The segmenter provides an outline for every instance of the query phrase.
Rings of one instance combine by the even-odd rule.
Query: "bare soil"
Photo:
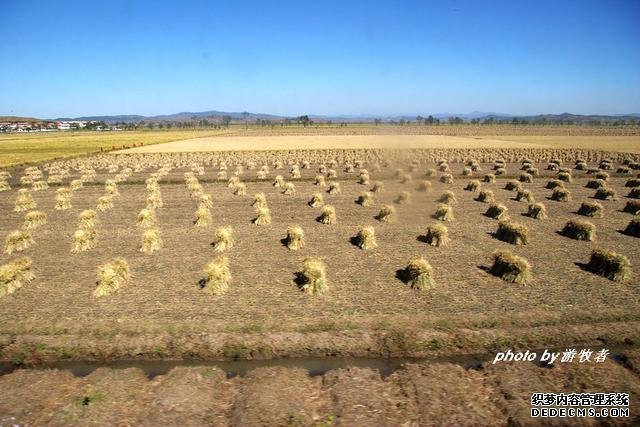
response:
[[[139,147],[118,151],[114,153],[162,153],[185,152],[240,151],[269,150],[282,150],[297,149],[301,147],[308,149],[374,149],[389,148],[400,149],[423,148],[538,148],[553,147],[553,145],[544,145],[527,142],[517,142],[483,138],[481,139],[465,137],[436,135],[302,135],[298,136],[233,136],[197,138]]]
[[[305,370],[281,368],[259,368],[242,377],[228,378],[223,371],[214,367],[176,368],[149,381],[139,369],[98,369],[84,378],[74,377],[67,372],[20,370],[0,377],[0,424],[71,426],[135,426],[182,425],[189,426],[304,425],[315,426],[426,425],[495,426],[539,424],[530,417],[530,401],[532,392],[580,393],[613,392],[629,393],[631,403],[640,398],[640,379],[612,361],[601,363],[566,363],[551,367],[540,367],[529,362],[482,365],[479,369],[465,369],[454,363],[408,364],[383,379],[376,370],[361,368],[338,369],[312,378]],[[564,419],[547,419],[546,424],[562,425],[636,425],[640,420],[632,404],[630,418]]]

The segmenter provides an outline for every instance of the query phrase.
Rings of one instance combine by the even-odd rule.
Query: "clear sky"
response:
[[[462,0],[422,1],[178,1],[58,1],[0,0],[0,115],[22,115],[49,118],[64,116],[116,114],[155,114],[210,110],[263,112],[287,115],[312,114],[426,114],[440,112],[465,113],[473,110],[522,114],[574,112],[614,114],[640,112],[640,0],[542,0],[466,1]]]

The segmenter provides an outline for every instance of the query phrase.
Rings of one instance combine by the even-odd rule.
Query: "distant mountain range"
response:
[[[232,120],[254,120],[258,119],[271,120],[275,120],[284,119],[284,117],[269,114],[242,112],[225,112],[213,110],[201,112],[182,112],[166,115],[144,116],[141,115],[85,116],[73,118],[61,118],[51,119],[54,121],[67,121],[71,120],[94,121],[103,121],[107,123],[123,122],[127,123],[144,121],[159,122],[172,122],[207,119],[219,119],[224,116],[230,116]]]
[[[509,114],[475,111],[470,113],[447,113],[415,114],[389,115],[373,115],[369,114],[329,116],[325,115],[309,115],[310,118],[324,120],[334,120],[371,121],[378,119],[385,121],[395,120],[393,121],[406,120],[415,121],[418,116],[425,117],[431,116],[438,119],[445,120],[451,117],[459,117],[467,121],[478,118],[494,117],[499,118],[510,118],[515,116]]]
[[[494,119],[498,121],[510,120],[515,118],[530,121],[545,120],[549,122],[566,122],[570,121],[577,122],[609,121],[624,120],[635,120],[640,119],[640,113],[634,113],[618,115],[583,115],[567,113],[557,114],[523,115],[518,115],[502,113],[474,111],[470,113],[443,113],[419,114],[423,119],[430,115],[434,118],[447,121],[449,118],[458,117],[462,119],[466,122],[476,119],[482,121],[489,119]],[[328,120],[334,120],[371,121],[378,119],[385,121],[395,121],[404,120],[415,121],[418,116],[418,114],[410,115],[383,115],[379,116],[365,115],[321,116],[312,115],[308,116],[313,119]]]
[[[640,113],[634,113],[619,115],[584,115],[567,113],[557,114],[519,115],[500,113],[474,111],[469,113],[432,113],[392,115],[374,115],[370,114],[350,115],[321,115],[307,114],[311,120],[324,122],[328,121],[369,122],[379,119],[384,122],[405,120],[406,121],[415,121],[418,116],[426,117],[430,115],[443,121],[453,117],[459,117],[465,121],[493,119],[497,121],[509,121],[515,118],[530,121],[545,121],[553,123],[566,122],[570,121],[575,123],[596,121],[611,122],[618,120],[640,120]],[[45,120],[52,121],[70,121],[74,120],[91,121],[101,121],[111,124],[115,123],[160,122],[184,122],[194,120],[201,120],[220,121],[223,116],[230,116],[232,121],[242,121],[271,120],[276,121],[296,118],[270,114],[245,112],[228,112],[211,110],[200,112],[181,112],[173,114],[149,116],[137,115],[109,115],[97,116],[63,117]],[[10,116],[0,116],[0,121],[36,121],[40,119]]]

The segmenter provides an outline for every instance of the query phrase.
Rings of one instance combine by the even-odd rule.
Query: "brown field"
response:
[[[34,244],[21,252],[0,255],[0,266],[25,255],[33,260],[34,281],[0,299],[0,361],[21,365],[63,360],[170,359],[262,359],[305,356],[402,357],[451,357],[514,348],[637,346],[640,335],[640,240],[622,232],[635,216],[623,211],[631,188],[624,186],[638,171],[620,170],[624,162],[637,166],[640,155],[599,151],[601,142],[576,150],[524,141],[517,145],[497,138],[470,145],[466,138],[416,137],[398,137],[404,149],[386,149],[391,137],[338,138],[310,137],[268,139],[255,151],[256,138],[230,137],[154,145],[148,153],[123,152],[56,162],[63,172],[62,183],[31,193],[48,223],[32,231]],[[336,424],[397,424],[398,419],[426,423],[505,424],[507,418],[521,419],[529,388],[509,370],[489,367],[479,373],[457,367],[428,364],[381,379],[375,371],[328,372],[321,380],[296,371],[255,371],[242,379],[226,380],[219,371],[195,373],[177,371],[150,382],[139,372],[97,371],[85,380],[52,372],[50,380],[63,397],[24,410],[24,419],[33,423],[78,424],[91,419],[104,426],[126,418],[130,425],[184,387],[229,387],[225,403],[211,409],[203,423],[243,425],[274,422],[284,412],[306,425],[332,416]],[[446,392],[446,382],[419,386],[437,389],[392,397],[422,375],[458,378],[480,388],[477,393],[519,394],[525,401],[498,400],[464,419],[431,410],[420,399]],[[510,218],[528,227],[528,244],[516,246],[495,238],[498,221],[484,215],[489,204],[477,201],[475,192],[464,190],[468,182],[492,171],[498,157],[507,160],[505,174],[480,187],[494,192],[496,202],[506,205]],[[228,292],[214,296],[200,287],[204,266],[218,256],[212,245],[217,227],[231,226],[236,244],[226,251],[232,278]],[[145,180],[165,166],[171,169],[157,180],[164,205],[155,209],[163,247],[150,255],[139,251],[143,230],[135,222],[146,201]],[[113,209],[98,213],[96,246],[86,252],[70,253],[80,211],[93,208],[105,191],[105,180],[120,179]],[[596,190],[584,186],[595,174],[573,168],[579,156],[595,171],[604,157],[614,161],[606,185],[617,193],[613,200],[602,200],[603,218],[586,218],[576,213],[583,201],[592,201]],[[600,247],[626,255],[634,269],[625,283],[617,283],[586,270],[591,251]],[[496,249],[507,249],[531,262],[533,279],[527,286],[507,282],[488,273]],[[516,192],[505,189],[505,183],[521,174],[521,160],[530,158],[540,175],[522,186],[546,206],[548,218],[539,220],[526,216],[528,202],[515,200]],[[446,247],[432,247],[423,241],[427,226],[440,221],[433,218],[440,196],[447,190],[455,192],[454,220],[445,223],[451,241]],[[94,298],[98,266],[120,256],[128,261],[132,275],[117,293]],[[12,189],[0,192],[0,237],[20,229],[26,213],[13,210],[24,173],[15,169],[8,181]],[[329,291],[323,295],[303,294],[294,280],[309,255],[325,261]],[[297,383],[318,403],[310,409],[284,407],[275,415],[260,406],[286,405],[257,399],[262,390],[283,390],[298,398]],[[418,291],[402,281],[401,271],[415,254],[424,257],[432,267],[436,287]],[[184,177],[191,171],[212,200],[212,225],[193,226],[198,202],[191,196]],[[569,202],[550,201],[552,191],[544,186],[559,175],[546,167],[555,156],[571,171],[572,181],[564,185],[572,194]],[[72,403],[86,382],[96,383],[115,399],[91,412]],[[80,177],[89,166],[98,174],[71,195],[71,209],[55,210],[57,189]],[[595,241],[577,241],[559,233],[568,220],[586,219],[596,226]],[[380,396],[380,414],[352,413],[358,394],[345,391],[360,384],[364,396]],[[337,224],[327,225],[317,222],[322,208],[306,204],[317,191],[336,210]],[[366,252],[350,241],[363,224],[375,227],[378,247]],[[265,193],[273,222],[263,226],[254,225],[253,194]],[[303,228],[307,246],[291,252],[282,241],[293,224]],[[229,178],[243,164],[240,180],[246,187],[246,195],[234,195],[220,174],[223,161]],[[326,186],[313,185],[321,164],[327,164],[336,158],[337,179],[327,178]],[[448,160],[454,183],[441,183],[442,171],[425,178],[440,157]],[[355,200],[378,180],[385,184],[370,206],[362,207]],[[548,373],[537,368],[530,374],[546,385],[552,376],[573,375],[568,367]],[[0,376],[0,388],[28,381],[30,372]],[[387,223],[375,219],[383,203],[396,207],[397,219]],[[295,185],[295,195],[286,195],[272,183],[277,174]],[[464,161],[477,158],[481,170],[463,177]],[[302,166],[305,159],[311,162],[298,179],[290,175],[290,163]],[[357,183],[359,170],[369,170],[371,185]],[[327,187],[334,180],[341,184],[341,194],[327,194]],[[264,163],[270,167],[266,179],[258,179],[257,172]],[[410,194],[410,204],[395,203],[403,190]],[[416,191],[422,179],[431,182],[430,192]],[[609,363],[618,379],[628,369]],[[620,388],[637,394],[637,380]],[[396,169],[411,176],[411,182],[402,183]],[[49,164],[41,166],[45,177],[55,174]],[[0,418],[11,413],[0,406]],[[155,396],[166,386],[169,394]],[[225,150],[224,140],[234,142]]]
[[[588,149],[598,149],[610,151],[615,151],[640,153],[640,136],[577,136],[557,135],[553,136],[545,135],[539,135],[535,136],[529,135],[511,135],[505,137],[499,136],[495,139],[512,141],[517,144],[527,143],[537,145],[540,147],[567,148]]]
[[[234,124],[227,128],[213,129],[209,128],[195,129],[166,129],[108,132],[80,131],[0,134],[0,168],[21,166],[86,155],[143,144],[147,146],[153,144],[216,136],[237,138],[250,137],[258,138],[269,137],[307,137],[330,136],[337,137],[348,146],[354,144],[343,137],[382,136],[384,140],[391,136],[427,136],[427,141],[443,141],[432,136],[475,138],[494,140],[520,141],[521,136],[528,143],[549,145],[559,148],[575,147],[638,152],[640,143],[640,126],[586,126],[564,125],[560,126],[522,125],[450,125],[428,126],[411,124],[402,126],[386,124],[376,126],[370,123],[352,124],[345,126],[334,124],[322,124],[306,127],[294,125],[266,127],[247,124]],[[571,145],[558,145],[559,141],[571,142]],[[293,148],[304,148],[299,142]],[[496,142],[501,146],[505,146],[503,142]]]
[[[310,150],[333,149],[378,149],[391,148],[396,149],[463,148],[550,148],[554,145],[542,145],[530,142],[517,143],[495,139],[477,139],[465,137],[432,135],[330,135],[312,136],[308,135],[292,136],[234,136],[197,138],[172,142],[151,146],[145,146],[118,151],[117,153],[165,153],[188,152],[236,151],[271,150],[287,150],[304,148]]]
[[[415,149],[510,148],[573,148],[640,153],[640,136],[608,136],[604,137],[584,136],[503,136],[490,137],[480,136],[475,137],[443,135],[400,135],[383,134],[379,135],[294,135],[272,136],[268,135],[250,136],[239,136],[231,135],[196,138],[134,148],[117,152],[138,153],[157,153],[266,150],[317,149]]]
[[[135,173],[120,185],[113,209],[98,214],[97,247],[86,252],[70,254],[77,216],[82,210],[93,208],[104,190],[100,183],[113,175],[101,173],[96,182],[73,193],[71,210],[53,210],[55,187],[32,193],[40,209],[48,214],[48,224],[32,232],[36,243],[23,253],[33,258],[36,281],[3,298],[2,333],[27,332],[45,334],[51,331],[104,333],[118,325],[142,332],[184,328],[199,331],[232,331],[255,328],[259,331],[303,331],[329,323],[354,328],[375,328],[376,324],[410,319],[417,324],[472,322],[486,318],[489,324],[508,324],[503,315],[509,312],[523,319],[525,327],[531,323],[562,322],[589,314],[590,321],[614,320],[624,312],[625,319],[638,311],[638,288],[629,284],[618,284],[581,269],[576,263],[587,263],[591,249],[603,247],[625,254],[634,266],[640,261],[640,249],[636,238],[620,233],[633,216],[621,211],[627,201],[626,177],[610,177],[610,186],[621,196],[604,202],[605,218],[589,218],[598,228],[595,242],[575,241],[557,233],[569,219],[581,218],[575,214],[582,201],[589,200],[595,191],[584,187],[588,175],[575,170],[573,183],[567,184],[574,200],[566,203],[547,200],[552,191],[543,187],[554,173],[537,164],[543,176],[524,186],[546,205],[550,219],[536,220],[522,215],[528,203],[513,200],[515,193],[504,189],[505,178],[481,187],[495,191],[496,201],[507,205],[511,217],[529,227],[530,244],[516,247],[492,237],[498,222],[483,215],[489,205],[474,200],[476,193],[463,190],[470,178],[461,177],[462,164],[451,164],[455,182],[447,185],[433,178],[431,192],[414,191],[424,170],[435,165],[424,164],[413,174],[414,182],[402,185],[393,175],[396,164],[370,174],[372,182],[381,178],[386,190],[375,195],[375,203],[367,208],[354,203],[358,195],[371,187],[356,183],[356,173],[338,172],[343,194],[325,196],[325,202],[336,208],[338,223],[328,226],[315,221],[321,209],[307,206],[311,194],[323,190],[312,183],[318,165],[303,170],[294,196],[286,196],[270,182],[255,181],[246,170],[247,196],[234,196],[225,182],[216,181],[217,167],[206,167],[204,175],[197,175],[213,199],[212,226],[193,227],[196,202],[190,197],[181,174],[189,168],[176,169],[159,182],[164,205],[156,211],[164,247],[153,255],[138,252],[142,230],[135,225],[136,216],[145,203],[146,191],[142,183],[150,172]],[[211,245],[216,227],[232,226],[237,244],[228,252],[233,281],[228,294],[212,297],[197,288],[204,265],[216,256]],[[482,270],[491,264],[491,253],[496,249],[507,248],[531,261],[535,278],[530,286],[508,284]],[[131,265],[132,279],[118,294],[99,300],[91,296],[96,282],[95,268],[116,256],[124,257]],[[446,247],[434,248],[420,241],[437,207],[437,200],[446,189],[456,193],[455,221],[446,223],[452,243]],[[327,264],[330,293],[314,298],[300,292],[292,281],[305,256],[319,256]],[[396,278],[396,273],[415,254],[423,255],[433,265],[437,288],[427,292],[416,292]],[[2,236],[20,227],[25,214],[12,211],[17,190],[2,193],[0,208],[5,219],[0,226]],[[361,224],[375,226],[379,247],[365,252],[349,242]],[[268,226],[254,226],[253,193],[264,192],[274,221]],[[306,233],[307,246],[299,251],[289,251],[281,242],[289,225],[300,225]],[[395,205],[399,220],[387,224],[374,219],[382,204]],[[412,193],[412,204],[402,206],[392,202],[403,189]],[[519,164],[508,164],[508,175],[518,176]],[[21,254],[1,255],[4,263]],[[25,307],[29,307],[29,317],[24,316]],[[485,172],[492,165],[481,164]]]
[[[228,378],[223,370],[213,367],[180,367],[151,379],[137,368],[119,369],[100,368],[80,379],[67,372],[22,370],[0,377],[0,423],[39,425],[132,425],[147,426],[170,425],[334,425],[338,426],[369,425],[476,425],[497,426],[530,424],[530,398],[532,389],[558,393],[597,393],[606,390],[626,391],[632,403],[640,397],[640,380],[618,364],[609,361],[602,364],[565,364],[552,369],[543,368],[530,363],[484,364],[478,369],[465,369],[457,364],[437,363],[409,364],[383,378],[377,370],[359,367],[332,370],[318,376],[311,376],[303,369],[275,367],[258,368],[241,377]],[[632,405],[629,418],[602,418],[589,420],[585,425],[633,425],[640,420]]]

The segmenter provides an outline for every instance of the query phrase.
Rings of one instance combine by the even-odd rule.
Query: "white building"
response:
[[[76,128],[82,128],[86,127],[87,122],[85,121],[60,121],[56,123],[56,126],[58,130],[70,130]]]

